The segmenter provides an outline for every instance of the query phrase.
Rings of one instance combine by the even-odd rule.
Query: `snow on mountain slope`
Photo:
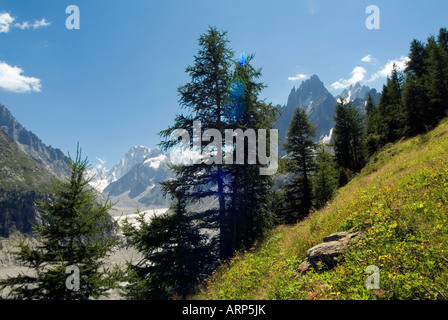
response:
[[[100,166],[96,168],[89,169],[86,175],[87,178],[93,178],[90,185],[114,202],[118,201],[115,207],[129,211],[134,211],[138,209],[145,209],[165,207],[169,206],[168,202],[164,197],[159,183],[173,176],[169,167],[171,163],[169,156],[164,154],[157,148],[152,149],[142,146],[134,146],[128,151],[112,169],[106,170]]]
[[[159,154],[161,155],[155,157],[146,159],[143,163],[145,166],[145,164],[150,166],[151,167],[155,169],[158,169],[162,161],[166,160],[167,156],[163,154]]]
[[[356,85],[351,85],[349,88],[344,90],[339,96],[339,97],[343,98],[346,103],[351,102],[352,102],[356,99],[360,99],[365,100],[371,89],[367,86],[361,86],[360,82],[355,84]]]

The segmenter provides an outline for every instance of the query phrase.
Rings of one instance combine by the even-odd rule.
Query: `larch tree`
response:
[[[201,123],[200,138],[204,135],[207,129],[213,128],[222,134],[226,125],[225,118],[224,102],[227,98],[231,77],[230,68],[232,64],[233,51],[229,48],[229,42],[225,31],[219,31],[211,26],[208,31],[199,38],[199,50],[194,59],[194,65],[186,67],[186,71],[190,77],[190,81],[178,89],[181,106],[190,112],[186,115],[178,115],[173,126],[160,132],[160,136],[164,139],[160,144],[161,148],[166,151],[186,142],[179,140],[171,141],[171,135],[178,130],[184,130],[192,135],[187,143],[190,148],[201,155],[207,153],[207,146],[201,144],[193,133],[194,123]],[[223,261],[232,255],[227,225],[226,198],[229,190],[226,185],[228,172],[224,169],[222,153],[215,155],[217,161],[193,160],[193,164],[174,166],[173,170],[176,178],[181,184],[189,187],[186,191],[186,197],[190,203],[197,203],[208,197],[218,197],[218,207],[210,209],[203,213],[210,227],[217,228],[219,233],[219,256]],[[221,137],[221,141],[210,141],[222,147],[223,141]],[[217,185],[216,189],[210,188],[211,185]],[[200,143],[201,147],[197,148]]]

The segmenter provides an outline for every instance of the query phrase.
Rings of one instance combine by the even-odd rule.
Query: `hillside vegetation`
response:
[[[46,172],[38,163],[31,159],[28,155],[21,151],[17,145],[10,138],[7,134],[0,130],[0,190],[9,191],[14,190],[26,191],[37,190],[51,184],[53,178],[50,173]]]
[[[7,237],[12,233],[16,231],[30,234],[32,231],[32,223],[36,223],[39,219],[36,211],[35,200],[45,196],[49,191],[49,187],[53,180],[52,175],[20,149],[17,144],[13,142],[7,134],[0,130],[0,237]]]
[[[239,252],[226,264],[216,270],[194,299],[447,299],[448,292],[448,119],[444,119],[438,127],[429,133],[388,145],[372,157],[367,165],[357,177],[339,191],[332,201],[323,209],[312,214],[306,219],[293,226],[279,226],[251,251]],[[341,262],[332,270],[310,271],[302,275],[297,268],[305,258],[308,249],[322,242],[323,237],[338,231],[360,231],[363,235],[352,244],[345,253]],[[380,290],[367,290],[366,285],[366,267],[375,264],[380,270]]]

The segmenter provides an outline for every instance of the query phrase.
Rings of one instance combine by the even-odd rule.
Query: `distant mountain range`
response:
[[[334,110],[337,103],[335,98],[325,87],[317,75],[313,75],[307,80],[303,82],[297,90],[294,86],[289,95],[286,106],[277,106],[281,113],[276,128],[279,128],[279,136],[283,142],[289,129],[289,125],[293,116],[295,110],[299,107],[305,109],[310,120],[310,122],[317,128],[316,141],[321,139],[330,132],[330,129],[334,127]]]
[[[370,93],[375,103],[379,102],[380,93],[366,86],[362,86],[358,83],[346,89],[339,95],[335,97],[328,91],[323,83],[317,75],[313,75],[307,80],[302,82],[299,88],[293,87],[287,100],[287,104],[282,106],[278,105],[277,107],[282,114],[279,118],[275,127],[279,130],[279,137],[283,142],[289,129],[289,125],[295,110],[299,107],[305,109],[310,120],[317,130],[315,141],[325,140],[329,141],[331,138],[331,134],[334,124],[335,107],[337,103],[337,99],[342,98],[356,107],[362,112],[365,113],[365,102],[369,93]],[[280,145],[280,153],[285,154]]]
[[[53,177],[61,179],[67,176],[68,172],[67,158],[61,150],[46,145],[33,133],[25,129],[13,116],[5,106],[0,104],[0,236],[7,235],[9,231],[30,232],[30,222],[38,219],[34,204],[35,198],[41,196]],[[171,161],[169,156],[156,148],[152,149],[144,146],[133,146],[111,170],[93,168],[88,170],[86,177],[93,179],[89,184],[99,192],[101,201],[108,198],[114,202],[118,201],[114,208],[127,213],[154,208],[165,208],[169,206],[169,201],[163,197],[160,182],[174,177],[169,168]],[[315,74],[296,88],[292,88],[285,106],[277,106],[281,114],[275,126],[279,131],[279,138],[284,139],[295,109],[300,107],[305,109],[312,123],[317,129],[316,140],[330,141],[332,128],[334,127],[334,113],[338,97],[348,101],[363,112],[368,93],[378,104],[380,95],[376,90],[359,84],[352,85],[335,98]],[[211,206],[215,199],[210,199]]]
[[[102,193],[105,197],[109,197],[113,202],[118,201],[116,208],[136,210],[138,208],[142,210],[146,210],[150,208],[165,207],[169,207],[169,201],[164,198],[159,183],[172,177],[172,173],[168,166],[171,164],[170,158],[157,148],[153,149],[142,146],[134,146],[129,150],[111,170],[99,170],[96,168],[89,169],[87,177],[93,178],[90,185]]]
[[[376,89],[371,89],[367,86],[363,86],[358,83],[351,86],[343,91],[337,98],[343,98],[345,102],[349,102],[363,113],[365,113],[365,103],[369,94],[370,94],[375,104],[379,104],[381,93],[378,93]]]

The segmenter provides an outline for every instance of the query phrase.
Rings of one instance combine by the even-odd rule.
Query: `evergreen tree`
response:
[[[206,129],[213,128],[222,133],[226,125],[225,118],[224,102],[227,96],[230,83],[230,69],[232,62],[233,51],[228,47],[227,32],[221,32],[211,26],[207,33],[200,36],[199,41],[200,47],[193,66],[187,67],[186,72],[190,75],[191,81],[178,89],[182,107],[188,109],[190,114],[186,116],[178,115],[173,126],[160,132],[160,136],[166,139],[160,143],[161,148],[166,151],[179,144],[179,141],[169,141],[172,132],[178,129],[183,129],[191,134],[193,130],[193,121],[201,121],[202,135]],[[214,223],[214,227],[219,228],[219,257],[223,260],[227,259],[232,253],[228,231],[227,221],[228,217],[226,210],[226,198],[228,194],[228,189],[226,185],[226,178],[227,174],[222,164],[209,164],[202,161],[192,165],[176,166],[173,170],[177,180],[190,187],[186,190],[186,196],[191,203],[195,203],[207,197],[218,196],[219,207],[204,213],[210,223]],[[193,141],[195,135],[190,135],[190,148],[197,142]],[[195,150],[202,154],[206,146],[202,145],[200,150]],[[217,185],[217,190],[210,189],[209,185]],[[214,142],[222,145],[223,140]]]
[[[324,207],[327,202],[332,198],[338,186],[338,172],[336,168],[336,164],[333,155],[329,152],[324,144],[318,144],[317,149],[316,166],[315,173],[313,178],[313,182],[314,206],[318,209]]]
[[[448,29],[446,28],[441,28],[439,31],[438,39],[437,41],[439,45],[444,51],[448,52]]]
[[[379,120],[378,109],[373,100],[370,93],[367,98],[365,107],[366,111],[366,146],[367,158],[370,158],[379,148],[380,142],[379,125]]]
[[[405,70],[406,74],[406,82],[403,84],[402,101],[405,112],[405,127],[404,131],[407,136],[414,136],[426,131],[425,118],[425,111],[427,100],[423,77],[426,71],[425,61],[426,57],[426,52],[424,44],[416,40],[412,40],[409,57],[410,59]]]
[[[171,184],[164,184],[165,190],[170,189],[170,194],[174,196],[174,202],[171,207],[171,211],[162,215],[151,217],[149,223],[144,214],[138,214],[137,225],[133,224],[126,220],[123,225],[123,232],[129,243],[139,251],[143,257],[136,265],[130,265],[131,284],[126,293],[127,297],[131,299],[154,299],[158,300],[176,298],[184,299],[190,294],[194,293],[198,282],[204,279],[210,267],[211,259],[210,248],[207,243],[205,235],[201,233],[193,215],[186,210],[185,188]]]
[[[271,175],[260,175],[260,169],[263,165],[256,163],[250,163],[250,157],[259,154],[258,145],[251,146],[245,139],[244,144],[244,160],[243,164],[236,163],[236,158],[233,159],[233,164],[227,167],[231,181],[230,186],[231,191],[230,210],[230,231],[233,250],[247,249],[251,247],[255,241],[261,237],[265,231],[273,225],[273,214],[268,209],[269,200],[272,194],[273,180]],[[244,93],[240,99],[231,98],[227,105],[230,110],[241,110],[226,129],[241,130],[251,129],[255,131],[259,129],[271,130],[278,113],[277,109],[270,104],[260,101],[258,95],[267,86],[257,80],[261,77],[261,70],[253,67],[250,63],[255,56],[249,55],[244,65],[236,64],[232,79],[244,82]],[[266,140],[266,149],[270,149],[269,139]],[[236,148],[236,140],[232,146]]]
[[[291,183],[285,186],[285,196],[288,202],[287,208],[284,213],[284,219],[286,223],[293,223],[298,219],[303,218],[308,215],[312,205],[312,184],[311,179],[312,173],[315,168],[314,153],[315,145],[312,139],[316,133],[315,127],[310,123],[305,110],[299,107],[295,111],[289,127],[283,147],[287,152],[288,156],[291,160],[292,166],[292,171],[295,175]]]
[[[181,104],[191,112],[186,116],[177,116],[174,125],[159,134],[166,139],[160,143],[162,149],[167,150],[179,143],[165,140],[177,129],[184,129],[188,132],[192,132],[193,121],[201,121],[203,132],[211,127],[219,132],[224,140],[226,129],[230,129],[243,131],[247,129],[270,129],[276,116],[276,109],[271,105],[259,100],[258,95],[265,85],[257,80],[261,75],[261,71],[253,68],[250,63],[253,57],[249,56],[246,62],[241,65],[237,64],[233,73],[230,72],[232,51],[227,47],[226,33],[212,28],[200,38],[200,52],[195,58],[195,65],[187,68],[192,81],[179,89]],[[258,163],[249,163],[248,158],[258,152],[257,147],[251,148],[245,143],[244,164],[230,164],[223,158],[228,150],[214,156],[218,161],[211,163],[204,161],[190,165],[182,165],[173,167],[176,179],[170,182],[185,186],[188,205],[214,196],[218,198],[218,208],[210,208],[197,215],[204,227],[218,229],[219,259],[224,260],[233,255],[233,251],[250,246],[270,224],[270,215],[267,211],[268,198],[272,183],[271,176],[260,176],[259,170],[262,165]],[[207,146],[202,146],[201,153],[211,153]],[[224,141],[216,141],[214,136],[212,143],[220,147]],[[194,135],[190,137],[190,147],[195,146]]]
[[[382,134],[382,145],[392,142],[394,142],[404,136],[405,132],[404,133],[406,114],[402,102],[402,93],[403,77],[395,65],[394,65],[391,77],[387,78],[387,84],[383,86],[383,90],[378,108],[380,118],[381,118],[379,129]]]
[[[340,99],[336,107],[335,114],[334,145],[335,154],[338,165],[344,169],[356,173],[360,171],[365,164],[365,127],[364,118],[358,109]]]
[[[430,128],[436,126],[441,119],[446,116],[448,101],[448,53],[445,49],[445,44],[436,42],[433,36],[428,39],[426,47],[427,54],[425,62],[426,68],[426,72],[424,76],[425,87],[427,95],[427,107],[425,113],[426,125]],[[441,41],[443,41],[443,36],[441,36]]]
[[[39,208],[45,223],[33,226],[38,246],[31,246],[24,240],[19,243],[19,251],[14,254],[20,262],[34,271],[33,275],[20,275],[0,281],[0,289],[9,288],[11,297],[21,299],[38,299],[65,300],[97,298],[105,294],[119,278],[118,270],[113,272],[104,267],[105,260],[110,253],[114,245],[118,244],[117,231],[117,225],[108,213],[113,208],[111,203],[100,204],[96,203],[96,193],[88,186],[89,180],[84,180],[84,174],[88,164],[87,159],[81,160],[81,152],[79,148],[75,160],[69,159],[71,175],[65,182],[57,182],[54,188],[52,199],[45,199],[39,202]]]
[[[411,43],[410,49],[409,60],[405,69],[406,74],[409,76],[414,75],[418,78],[421,78],[424,74],[426,72],[425,61],[427,57],[427,52],[426,52],[424,43],[415,39]]]
[[[405,121],[405,127],[404,129],[406,136],[411,137],[415,136],[426,131],[425,118],[425,108],[427,103],[426,96],[426,91],[422,79],[417,77],[416,75],[410,75],[407,79],[403,86],[403,94],[402,98],[404,107],[406,112]]]

